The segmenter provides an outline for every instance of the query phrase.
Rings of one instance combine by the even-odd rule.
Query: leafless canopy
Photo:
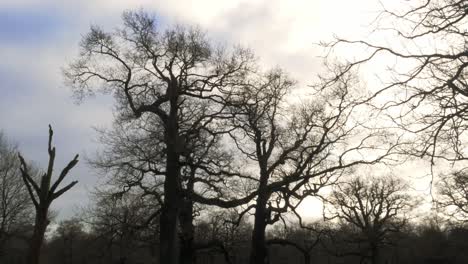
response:
[[[4,134],[0,131],[0,255],[3,255],[3,247],[8,239],[13,236],[21,234],[21,229],[31,220],[32,208],[32,203],[30,202],[28,193],[21,179],[20,163],[17,157],[17,148],[14,144],[10,143]]]
[[[374,94],[375,99],[388,98],[374,105],[380,110],[384,110],[393,121],[410,137],[409,146],[405,150],[406,154],[421,156],[429,156],[432,162],[436,157],[452,161],[465,159],[467,154],[464,146],[466,142],[468,104],[467,103],[468,94],[467,89],[468,43],[467,26],[468,3],[464,0],[420,0],[400,5],[403,10],[388,9],[383,6],[383,11],[375,21],[376,29],[374,33],[377,37],[384,36],[375,40],[362,40],[338,39],[327,46],[333,49],[342,44],[365,50],[367,55],[351,60],[343,73],[359,65],[371,63],[376,60],[387,59],[385,74],[377,73],[384,84]],[[379,44],[379,40],[392,38],[391,44]]]
[[[161,262],[177,263],[177,219],[187,196],[192,196],[185,190],[192,190],[195,184],[204,184],[211,188],[209,180],[195,180],[193,176],[196,168],[207,171],[212,167],[206,164],[206,153],[212,153],[211,146],[216,145],[218,134],[226,131],[220,131],[219,123],[232,114],[226,111],[227,99],[232,96],[231,91],[233,87],[243,84],[246,75],[256,67],[254,58],[249,50],[237,47],[228,49],[212,44],[201,30],[193,27],[177,26],[164,29],[158,25],[156,19],[147,13],[130,11],[123,14],[123,27],[113,32],[109,33],[97,27],[92,27],[89,33],[82,39],[80,56],[65,71],[65,77],[79,99],[98,91],[112,93],[117,101],[117,122],[131,122],[127,125],[143,132],[124,140],[131,143],[131,147],[121,148],[117,155],[110,155],[105,158],[111,163],[104,165],[105,161],[98,164],[114,169],[130,171],[129,179],[123,179],[124,188],[138,187],[151,194],[162,202],[160,220]],[[144,147],[139,144],[144,140],[152,142]],[[118,137],[128,135],[120,132]],[[127,157],[124,153],[132,154]]]
[[[351,239],[350,242],[367,244],[367,248],[368,252],[363,252],[363,257],[370,257],[373,261],[377,261],[378,257],[378,252],[381,247],[389,242],[388,240],[390,233],[400,232],[408,222],[408,212],[416,206],[415,200],[407,193],[408,187],[400,180],[394,177],[369,177],[363,178],[357,177],[337,185],[329,198],[325,200],[328,207],[324,212],[324,217],[329,220],[333,219],[337,219],[343,223],[351,225],[352,228],[358,230],[357,238]]]

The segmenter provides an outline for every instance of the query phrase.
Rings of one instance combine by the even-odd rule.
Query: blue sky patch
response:
[[[66,21],[63,17],[59,16],[51,10],[45,10],[41,9],[37,10],[0,9],[0,42],[6,43],[25,44],[32,42],[37,42],[46,41],[58,32],[66,29],[67,25]]]

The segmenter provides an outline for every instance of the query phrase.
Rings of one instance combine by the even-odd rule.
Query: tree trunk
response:
[[[165,196],[164,203],[161,214],[160,225],[160,263],[169,264],[178,264],[178,258],[179,254],[178,250],[177,227],[179,210],[178,206],[180,193],[178,191],[178,187],[179,183],[178,178],[178,160],[173,157],[168,157],[167,164],[167,175],[165,180],[164,189]]]
[[[6,212],[2,212],[5,214],[2,217],[3,220],[0,225],[0,257],[1,257],[5,254],[4,249],[4,248],[6,244],[7,239],[6,224]]]
[[[0,258],[5,255],[5,251],[4,247],[5,249],[6,239],[7,241],[6,235],[4,231],[0,230]]]
[[[377,245],[372,245],[371,248],[371,260],[372,264],[379,264],[379,249]]]
[[[47,216],[48,208],[40,208],[36,213],[35,225],[34,228],[33,235],[30,241],[29,245],[29,249],[27,257],[28,264],[38,264],[40,260],[40,255],[46,229],[49,223]]]
[[[261,190],[256,201],[254,226],[253,230],[252,239],[252,244],[250,258],[250,264],[269,264],[265,235],[265,231],[267,223],[267,208],[268,194],[265,190]]]
[[[189,200],[185,199],[183,202],[183,206],[180,215],[181,237],[180,264],[189,264],[196,263],[196,256],[193,242],[194,240],[193,212],[193,202]]]
[[[304,257],[304,264],[310,264],[311,258],[310,253],[306,252],[308,253],[303,253]]]
[[[171,107],[170,112],[166,126],[165,136],[167,160],[166,161],[166,175],[164,185],[164,202],[160,217],[160,264],[179,264],[179,246],[177,230],[179,215],[179,209],[181,205],[180,167],[179,160],[178,119],[177,97],[171,98]],[[175,87],[170,88],[174,92]]]

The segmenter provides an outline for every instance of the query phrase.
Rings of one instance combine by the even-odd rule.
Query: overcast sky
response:
[[[89,99],[79,105],[75,104],[70,89],[63,84],[61,69],[77,55],[79,41],[92,24],[100,25],[109,31],[120,25],[122,10],[142,8],[158,16],[159,23],[167,25],[178,23],[201,26],[212,39],[230,44],[240,44],[250,47],[266,65],[283,67],[304,86],[313,78],[320,66],[319,55],[323,55],[315,43],[332,38],[333,34],[348,37],[359,38],[369,32],[368,25],[379,9],[379,0],[287,0],[281,1],[263,0],[222,1],[218,0],[192,1],[122,0],[117,1],[93,0],[80,1],[48,0],[0,0],[0,127],[12,141],[17,142],[24,156],[35,161],[43,167],[47,159],[47,125],[51,123],[55,131],[55,144],[57,148],[56,172],[77,153],[81,155],[92,155],[96,150],[94,127],[106,127],[112,122],[112,98],[101,96]],[[70,174],[68,180],[77,179],[80,183],[52,205],[61,218],[71,216],[75,207],[86,205],[89,190],[99,183],[99,178],[82,160]],[[317,209],[309,214],[320,213]]]

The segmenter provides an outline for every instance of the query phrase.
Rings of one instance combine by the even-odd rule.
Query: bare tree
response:
[[[255,210],[250,263],[268,263],[265,233],[266,226],[281,220],[284,213],[296,209],[305,197],[316,194],[323,187],[333,183],[334,179],[342,173],[356,165],[376,163],[391,153],[393,145],[385,139],[385,132],[377,130],[364,130],[362,124],[353,119],[352,115],[361,105],[354,103],[358,96],[352,92],[357,80],[354,75],[338,76],[334,81],[317,84],[313,100],[306,100],[293,104],[287,98],[294,86],[294,82],[282,70],[276,69],[253,78],[250,84],[239,88],[232,100],[230,109],[235,112],[232,125],[233,129],[229,133],[233,145],[237,147],[237,157],[242,158],[245,164],[241,173],[251,194],[255,194],[254,203],[250,204],[240,213],[240,218],[251,210]],[[365,157],[358,153],[365,149],[370,154]],[[380,139],[381,146],[375,145],[376,139]],[[222,207],[222,203],[213,203]]]
[[[19,233],[22,228],[31,221],[32,211],[32,203],[30,202],[28,193],[21,179],[20,163],[17,157],[17,148],[14,144],[10,143],[4,134],[0,131],[0,256],[2,256],[4,252],[4,246],[10,237]]]
[[[391,233],[400,232],[404,226],[408,223],[408,217],[407,213],[415,206],[415,201],[407,194],[408,188],[401,181],[393,177],[386,177],[380,178],[372,177],[362,178],[356,177],[347,182],[336,185],[334,190],[329,199],[325,203],[330,206],[324,213],[325,219],[336,219],[357,229],[359,233],[358,237],[351,240],[357,243],[365,242],[367,246],[361,256],[365,258],[369,258],[373,264],[381,263],[379,254],[382,246],[386,244]]]
[[[41,177],[39,183],[34,179],[30,168],[23,157],[18,153],[21,164],[20,171],[24,184],[27,188],[30,199],[34,205],[35,209],[35,222],[32,236],[29,242],[30,246],[27,258],[29,264],[38,264],[39,262],[41,249],[43,242],[46,229],[49,223],[49,208],[52,202],[58,198],[75,185],[78,181],[74,181],[62,188],[59,188],[59,186],[69,172],[78,162],[78,155],[75,156],[73,160],[68,163],[54,182],[52,182],[53,171],[55,158],[55,147],[52,147],[52,142],[53,130],[49,124],[49,131],[48,150],[49,160],[47,170]]]
[[[248,259],[248,248],[249,236],[252,230],[251,225],[247,220],[242,219],[237,223],[238,215],[236,209],[228,209],[230,210],[210,211],[195,225],[196,230],[195,237],[196,241],[195,246],[197,256],[202,256],[201,260],[203,261],[203,256],[208,256],[212,261],[216,255],[222,255],[226,263],[245,263]]]
[[[70,65],[65,74],[77,96],[81,97],[96,91],[95,84],[102,84],[102,91],[111,92],[117,100],[120,118],[154,118],[160,126],[161,141],[155,142],[153,146],[159,143],[163,146],[161,154],[162,166],[154,169],[153,173],[163,176],[163,202],[160,217],[160,263],[174,264],[178,262],[177,224],[182,203],[181,178],[181,162],[185,161],[184,150],[192,135],[210,123],[215,115],[222,115],[224,107],[220,102],[220,94],[224,93],[229,86],[236,85],[251,67],[253,58],[248,50],[237,48],[230,52],[213,46],[201,31],[194,28],[176,27],[160,31],[154,18],[142,12],[125,12],[123,16],[124,28],[113,33],[107,33],[96,27],[92,27],[90,33],[85,36],[81,44],[80,58]],[[191,102],[191,108],[186,105]]]
[[[80,259],[80,255],[83,256],[79,250],[77,250],[79,242],[85,240],[86,236],[84,229],[83,223],[77,218],[72,218],[72,219],[61,221],[58,226],[54,237],[56,240],[60,241],[61,247],[59,258],[65,264],[69,264],[78,263]]]
[[[302,254],[304,264],[310,264],[312,258],[311,254],[314,249],[318,246],[322,236],[326,231],[326,227],[322,226],[317,223],[313,224],[310,224],[303,228],[300,226],[297,228],[284,226],[284,230],[278,229],[273,232],[272,237],[267,240],[267,245],[271,247],[272,245],[287,246],[292,247]]]
[[[442,209],[443,213],[450,218],[450,219],[460,223],[466,223],[468,220],[468,176],[465,170],[461,170],[447,175],[443,175],[437,185],[437,196],[436,203],[439,209]]]
[[[157,222],[158,218],[150,217],[159,206],[154,204],[154,199],[133,191],[119,194],[114,190],[107,189],[105,190],[97,190],[94,194],[95,200],[95,204],[85,211],[83,219],[91,228],[92,232],[101,239],[106,241],[106,248],[101,249],[110,257],[109,261],[113,263],[117,257],[119,263],[125,264],[134,261],[132,258],[132,252],[142,248],[147,249],[151,252],[155,247],[155,233],[157,233]]]
[[[113,190],[116,196],[135,191],[147,197],[152,197],[155,208],[143,215],[148,223],[159,217],[161,213],[161,207],[164,202],[164,175],[160,172],[164,166],[164,145],[159,124],[154,119],[148,118],[128,121],[124,122],[117,120],[111,130],[100,130],[100,141],[104,144],[104,148],[91,163],[96,168],[108,176],[108,184],[114,186]],[[192,131],[190,138],[186,143],[184,151],[184,161],[180,161],[181,191],[182,199],[179,213],[180,253],[180,258],[183,263],[191,263],[195,261],[194,232],[194,221],[200,210],[200,206],[196,205],[192,198],[195,187],[202,196],[207,194],[221,196],[222,187],[219,183],[225,182],[223,178],[232,166],[232,157],[222,149],[219,134],[213,130]],[[187,101],[185,107],[191,107]],[[187,115],[193,114],[190,111]]]

